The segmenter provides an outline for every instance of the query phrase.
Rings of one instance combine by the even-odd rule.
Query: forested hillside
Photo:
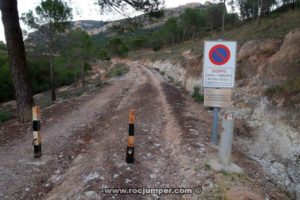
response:
[[[103,14],[125,13],[126,19],[114,21],[72,20],[82,9],[72,10],[79,0],[42,0],[24,13],[18,13],[17,4],[25,6],[22,0],[0,1],[0,6],[7,44],[0,42],[0,199],[113,199],[212,200],[219,199],[238,200],[296,200],[300,199],[300,47],[300,0],[240,0],[219,2],[191,3],[174,8],[164,8],[163,1],[155,0],[90,0]],[[236,56],[235,83],[233,88],[226,88],[227,107],[211,107],[204,103],[206,92],[203,81],[204,42],[210,40],[218,42],[237,41]],[[21,32],[20,21],[27,26]],[[215,51],[222,61],[224,54]],[[128,16],[137,12],[143,14],[133,17]]]
[[[159,18],[150,19],[143,15],[141,16],[114,22],[80,21],[71,23],[67,29],[74,32],[76,28],[80,28],[88,33],[91,41],[91,45],[90,50],[91,54],[85,65],[85,71],[91,69],[87,66],[97,59],[107,60],[115,56],[126,57],[129,51],[137,51],[141,49],[151,49],[156,51],[164,47],[171,46],[192,39],[192,49],[200,45],[194,45],[194,39],[206,37],[217,38],[221,33],[223,4],[213,4],[208,2],[204,5],[198,4],[192,4],[178,8],[166,10],[164,15]],[[263,23],[259,22],[260,18],[257,9],[259,9],[257,3],[252,9],[247,2],[244,4],[238,4],[241,12],[241,17],[234,13],[229,13],[225,15],[225,38],[234,38],[239,37],[239,41],[247,41],[248,39],[262,37],[281,37],[294,27],[298,26],[299,22],[296,16],[281,17],[284,12],[298,6],[286,2],[283,6],[276,10],[266,6]],[[30,34],[25,42],[26,46],[31,79],[34,93],[38,93],[50,89],[50,80],[48,70],[45,66],[49,64],[49,59],[47,59],[47,44],[43,36],[43,32],[46,27],[41,27],[38,31]],[[76,82],[79,78],[82,70],[73,63],[70,63],[71,56],[69,52],[73,52],[77,50],[70,36],[72,34],[68,32],[58,35],[55,42],[57,44],[55,48],[55,61],[56,87]],[[3,74],[8,73],[8,68],[3,65],[1,75],[7,78],[0,80],[3,81],[0,100],[1,102],[13,99],[14,94],[11,79]],[[260,24],[258,27],[252,26],[253,20]],[[5,51],[3,51],[3,60],[4,64],[6,62]],[[239,30],[237,35],[233,35],[235,30]],[[277,2],[270,2],[270,6],[274,5]],[[284,23],[285,19],[291,21],[288,23]]]

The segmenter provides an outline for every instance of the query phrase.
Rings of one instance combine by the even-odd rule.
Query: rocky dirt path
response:
[[[238,154],[233,156],[246,171],[246,175],[231,175],[224,173],[216,173],[205,163],[217,154],[217,149],[210,144],[211,115],[201,106],[193,101],[176,88],[166,83],[157,72],[152,71],[134,62],[130,62],[131,70],[127,75],[119,80],[113,81],[102,90],[90,95],[69,113],[61,113],[56,119],[50,118],[44,119],[43,138],[43,156],[41,160],[33,160],[32,156],[31,137],[27,135],[0,147],[0,174],[0,199],[221,199],[225,195],[231,199],[285,199],[284,194],[265,178],[260,169],[250,161]],[[104,194],[104,188],[198,188],[195,194],[166,194],[162,195],[154,194],[141,195],[133,194]],[[126,164],[125,155],[128,133],[128,112],[131,108],[136,111],[136,132],[135,164]]]

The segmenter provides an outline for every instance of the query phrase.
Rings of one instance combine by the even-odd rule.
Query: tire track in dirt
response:
[[[203,107],[184,96],[182,92],[173,86],[167,84],[157,72],[151,71],[135,62],[131,62],[130,66],[137,71],[136,80],[132,88],[99,123],[95,131],[91,134],[93,138],[84,154],[79,155],[65,175],[63,181],[56,185],[49,194],[47,199],[123,199],[167,199],[177,200],[186,199],[212,199],[221,198],[218,184],[218,180],[222,174],[210,170],[206,163],[212,156],[217,154],[217,150],[210,145],[210,129],[212,116],[205,111]],[[103,194],[103,188],[191,188],[201,186],[203,194],[168,194],[163,195],[149,194],[144,196],[135,194]],[[135,164],[129,164],[125,163],[125,153],[128,135],[128,109],[136,109],[136,133]],[[244,187],[250,187],[252,183],[242,183],[238,181],[234,183],[240,184]],[[259,194],[260,190],[256,187],[252,189]]]
[[[160,198],[159,195],[153,195],[142,196],[134,195],[107,195],[101,194],[101,188],[139,188],[143,187],[152,188],[167,188],[188,187],[195,186],[197,180],[194,178],[195,172],[191,167],[192,163],[188,157],[184,155],[180,148],[182,131],[177,127],[175,119],[163,93],[158,77],[154,77],[151,72],[142,67],[134,66],[141,71],[140,78],[134,90],[123,99],[120,103],[117,110],[111,112],[107,119],[99,123],[102,129],[96,130],[106,137],[94,137],[91,148],[87,150],[85,156],[78,155],[71,167],[65,175],[65,180],[51,191],[47,199],[56,199],[61,197],[86,199],[90,198],[92,193],[92,199],[147,199]],[[132,108],[136,110],[136,162],[132,165],[125,164],[125,157],[126,141],[128,136],[127,127],[128,110]],[[168,195],[161,198],[164,199],[191,199],[190,195]],[[84,182],[85,178],[92,174],[97,175],[92,179]]]
[[[65,115],[61,114],[57,119],[46,119],[46,125],[42,124],[43,144],[43,157],[38,160],[32,158],[32,154],[31,135],[25,135],[21,138],[10,143],[0,147],[0,160],[1,164],[0,171],[1,176],[0,181],[0,195],[8,199],[40,199],[45,193],[51,189],[52,185],[56,180],[51,180],[47,184],[47,180],[52,174],[52,178],[56,176],[55,169],[60,175],[66,169],[78,153],[84,151],[85,143],[90,140],[90,136],[84,132],[93,130],[93,123],[103,112],[105,107],[114,108],[120,100],[133,84],[134,80],[130,82],[131,78],[136,76],[136,72],[133,70],[124,77],[103,88],[99,94],[89,95],[90,100],[85,102],[78,108],[74,108],[74,111]],[[114,101],[109,100],[114,98]],[[58,176],[56,178],[62,178]]]
[[[186,145],[183,139],[185,134],[180,124],[183,123],[188,123],[182,117],[180,122],[175,114],[181,115],[185,114],[180,110],[174,110],[172,104],[175,102],[168,102],[169,98],[177,100],[179,104],[184,104],[184,99],[180,96],[168,96],[168,90],[165,90],[164,85],[167,85],[163,80],[161,80],[159,75],[149,71],[147,68],[147,73],[151,75],[151,81],[159,94],[158,99],[160,106],[160,113],[163,113],[162,117],[163,121],[163,126],[160,138],[163,142],[164,152],[168,152],[163,156],[167,158],[166,160],[162,159],[158,159],[158,166],[164,169],[164,174],[160,174],[163,178],[165,183],[165,187],[170,187],[175,188],[179,187],[186,188],[194,188],[200,185],[201,181],[196,176],[199,170],[198,171],[197,167],[200,163],[196,163],[194,158],[195,157],[198,157],[199,153],[197,152],[191,152],[192,149]],[[193,195],[172,195],[162,196],[161,199],[198,199],[197,195],[191,194]],[[172,90],[175,87],[168,85]],[[194,153],[194,157],[190,155]]]
[[[125,143],[121,142],[122,137],[117,137],[118,133],[126,133],[128,109],[124,117],[120,116],[120,106],[136,89],[137,82],[143,82],[143,76],[140,76],[141,72],[137,69],[133,69],[138,72],[133,77],[134,82],[128,88],[124,94],[119,99],[115,99],[113,104],[107,107],[106,114],[99,119],[95,128],[91,134],[93,138],[86,150],[85,154],[80,154],[74,161],[71,168],[66,173],[63,180],[55,185],[54,189],[47,195],[47,199],[59,199],[63,198],[72,199],[76,198],[85,199],[84,193],[87,190],[100,191],[102,185],[105,186],[104,180],[109,182],[105,184],[110,184],[109,178],[113,178],[114,174],[110,175],[108,168],[109,169],[113,170],[115,166],[114,159],[118,156],[123,162],[123,156],[125,156],[124,145]],[[91,176],[96,174],[97,178],[89,180],[84,178]],[[124,130],[120,132],[120,123],[124,124]],[[126,119],[122,122],[118,121],[121,119]],[[93,198],[98,199],[97,196]],[[119,147],[121,144],[122,148]],[[122,153],[119,152],[121,149]]]

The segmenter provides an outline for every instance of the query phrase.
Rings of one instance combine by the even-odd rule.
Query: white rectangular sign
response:
[[[237,46],[237,41],[205,41],[204,45],[203,74],[203,86],[211,88],[233,88],[235,83],[236,56]]]

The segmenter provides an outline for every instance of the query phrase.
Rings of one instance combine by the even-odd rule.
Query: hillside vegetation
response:
[[[54,63],[55,87],[66,85],[79,81],[87,74],[90,69],[90,65],[98,59],[105,60],[109,60],[113,57],[117,57],[135,59],[141,59],[146,58],[153,61],[168,59],[175,62],[185,62],[185,58],[184,54],[189,51],[189,55],[198,58],[202,56],[203,39],[218,39],[220,35],[222,20],[223,4],[217,4],[207,3],[204,5],[198,4],[194,4],[190,7],[183,7],[175,9],[166,10],[165,16],[161,19],[149,19],[145,16],[141,16],[131,19],[127,19],[117,22],[108,23],[92,21],[85,21],[73,22],[71,25],[72,31],[67,33],[56,35]],[[258,19],[258,15],[252,16],[250,10],[244,11],[243,21],[236,13],[226,13],[225,18],[225,30],[224,39],[231,40],[237,40],[239,45],[251,39],[274,38],[278,38],[282,39],[290,30],[300,26],[300,15],[299,8],[292,9],[288,6],[274,11],[263,17],[259,24]],[[38,31],[29,35],[29,39],[25,41],[32,85],[34,94],[50,89],[49,63],[49,59],[47,47],[47,40],[44,41],[42,31],[46,26],[42,26]],[[0,102],[11,100],[14,98],[13,86],[11,81],[7,64],[7,58],[4,45],[2,45],[1,56],[1,65],[0,94]],[[86,37],[89,44],[86,50],[83,50],[77,42]],[[85,56],[83,64],[79,62],[80,57],[76,56],[81,51],[88,52],[88,56]],[[78,30],[79,28],[89,32],[90,36],[86,35]],[[147,21],[146,25],[141,25]],[[193,62],[196,64],[200,62]]]
[[[296,28],[300,27],[300,9],[296,9],[281,13],[275,13],[262,19],[259,25],[257,21],[251,22],[253,21],[246,22],[242,24],[237,27],[229,27],[225,29],[224,38],[226,40],[234,40],[238,42],[238,45],[241,45],[247,41],[254,39],[272,38],[276,38],[283,39],[286,34],[292,30]],[[193,45],[192,40],[188,40],[175,44],[174,48],[167,46],[163,48],[159,51],[148,51],[143,57],[143,51],[137,52],[139,51],[130,52],[130,58],[134,59],[145,58],[149,58],[152,60],[157,60],[165,58],[171,59],[175,59],[182,56],[183,52],[191,50]],[[199,36],[194,40],[197,40],[197,44],[193,47],[195,48],[192,54],[196,56],[201,56],[203,52],[203,40],[215,40],[219,39],[219,32],[214,32],[212,33],[207,33],[206,36]]]
[[[245,43],[251,40],[261,40],[269,38],[276,40],[278,44],[282,42],[284,38],[290,31],[300,27],[300,8],[293,10],[289,10],[285,12],[275,12],[263,18],[261,22],[253,21],[249,21],[242,24],[236,28],[228,27],[225,29],[224,38],[226,40],[234,40],[238,42],[239,48]],[[175,64],[176,63],[187,63],[199,69],[200,73],[202,64],[200,61],[203,53],[203,44],[204,40],[217,40],[219,37],[219,33],[215,32],[204,36],[198,36],[196,39],[196,46],[192,40],[187,40],[183,42],[175,44],[173,47],[165,47],[157,51],[150,51],[150,50],[130,52],[128,58],[136,60],[145,59],[153,62],[159,60],[168,60]],[[270,88],[266,91],[267,95],[271,96],[284,94],[287,95],[295,95],[299,93],[300,89],[299,79],[300,75],[300,74],[291,74],[291,79],[286,80],[285,82],[281,82],[276,85],[277,81],[275,81],[275,85],[271,84]],[[245,77],[247,72],[244,69],[244,73],[242,67],[238,67],[237,76],[238,79]],[[198,61],[193,63],[189,63],[191,58],[198,58]],[[271,54],[276,49],[269,49]],[[250,73],[251,77],[254,74]]]

